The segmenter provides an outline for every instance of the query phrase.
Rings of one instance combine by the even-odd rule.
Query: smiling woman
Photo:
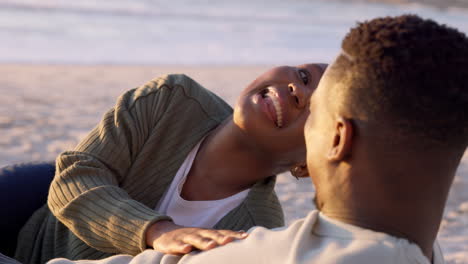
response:
[[[187,253],[194,249],[207,250],[247,236],[242,231],[256,225],[271,228],[284,225],[283,214],[274,190],[275,174],[294,168],[294,174],[304,176],[305,148],[303,129],[308,112],[309,97],[316,87],[326,65],[308,64],[295,67],[277,67],[261,75],[243,91],[233,111],[223,100],[185,75],[170,75],[157,78],[138,88],[128,91],[119,98],[114,108],[107,112],[98,126],[73,150],[62,153],[57,159],[56,175],[50,187],[48,203],[34,214],[20,233],[16,257],[24,263],[42,263],[54,257],[65,257],[71,259],[100,259],[117,253],[136,254],[149,247],[168,253]]]
[[[295,67],[283,66],[274,68],[264,73],[251,83],[241,94],[234,109],[233,122],[243,131],[250,134],[250,141],[254,141],[256,147],[264,150],[271,159],[287,166],[288,168],[282,167],[281,170],[288,169],[305,160],[305,146],[303,134],[303,127],[308,114],[308,104],[310,96],[317,86],[326,66],[325,64],[308,64]],[[281,172],[276,170],[274,174]]]

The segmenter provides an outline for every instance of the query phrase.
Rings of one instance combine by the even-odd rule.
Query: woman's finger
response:
[[[248,235],[249,234],[243,231],[239,231],[225,230],[216,230],[220,233],[225,236],[231,236],[238,239],[243,239],[247,237]]]
[[[218,246],[218,244],[216,241],[209,237],[204,236],[198,233],[194,234],[188,235],[183,238],[183,242],[191,245],[201,250],[208,250],[214,248]]]
[[[228,230],[204,230],[206,231],[200,234],[203,236],[208,237],[214,240],[219,244],[217,245],[224,245],[229,243],[237,239],[243,239],[248,236],[248,234],[243,232],[232,231]]]
[[[201,234],[202,236],[210,238],[215,241],[216,241],[218,245],[224,245],[230,242],[231,242],[237,238],[229,234],[224,234],[220,232],[217,230],[207,230]]]
[[[154,243],[153,248],[156,250],[166,254],[186,254],[192,251],[193,250],[193,246],[187,243],[185,243],[181,241],[175,240],[173,240],[169,242],[161,241]]]

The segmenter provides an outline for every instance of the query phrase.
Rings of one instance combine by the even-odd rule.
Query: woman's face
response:
[[[304,136],[304,125],[309,113],[308,107],[311,94],[315,90],[327,64],[306,64],[294,67],[284,66],[273,68],[261,75],[245,88],[237,101],[234,111],[234,123],[256,143],[258,147],[272,154],[275,163],[279,163],[278,172],[287,170],[293,165],[305,161],[306,154]]]

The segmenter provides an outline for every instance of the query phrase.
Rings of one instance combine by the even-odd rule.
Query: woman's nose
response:
[[[308,88],[294,83],[290,83],[288,86],[289,92],[293,99],[297,107],[301,109],[307,106],[309,99],[310,101],[311,92]]]

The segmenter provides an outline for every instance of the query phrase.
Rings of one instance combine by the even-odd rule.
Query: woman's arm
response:
[[[125,190],[119,187],[133,163],[140,153],[144,144],[161,117],[166,112],[168,104],[182,102],[172,102],[174,95],[174,86],[195,85],[194,81],[183,75],[171,75],[164,78],[159,78],[137,89],[130,90],[119,98],[114,108],[107,112],[100,123],[74,150],[62,153],[56,160],[56,175],[49,191],[48,205],[54,215],[76,235],[90,246],[101,251],[112,253],[137,254],[149,246],[166,253],[187,253],[195,248],[206,250],[218,245],[223,245],[237,238],[240,239],[246,237],[244,233],[225,230],[213,230],[181,227],[171,222],[169,216],[163,215],[132,199]]]
[[[171,86],[166,79],[159,78],[139,88],[128,91],[119,98],[114,108],[106,113],[99,124],[74,150],[62,153],[56,160],[56,175],[51,185],[48,200],[48,205],[54,215],[76,235],[90,246],[104,252],[116,253],[137,254],[146,248],[146,242],[145,237],[147,228],[157,221],[171,219],[167,216],[163,215],[132,199],[119,185],[126,175],[144,144],[146,139],[164,112],[171,96]]]

